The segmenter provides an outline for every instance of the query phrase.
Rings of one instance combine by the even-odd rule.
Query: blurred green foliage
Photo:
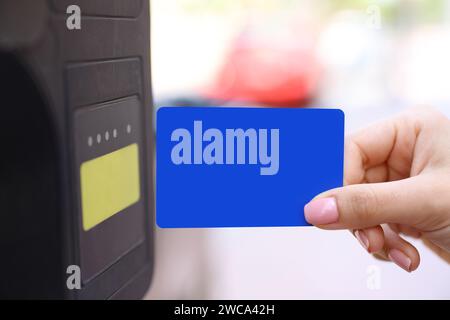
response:
[[[411,18],[418,22],[430,22],[437,21],[443,18],[448,0],[326,0],[331,11],[346,10],[350,9],[357,10],[364,10],[370,6],[378,6],[385,22],[395,22],[400,20],[404,20],[405,17],[411,19]]]
[[[444,16],[447,4],[448,0],[313,0],[210,0],[176,0],[182,9],[190,13],[203,13],[224,14],[238,10],[247,9],[271,11],[301,8],[302,3],[308,2],[309,8],[316,6],[318,11],[325,17],[343,10],[360,10],[364,12],[371,6],[378,6],[384,22],[389,23],[394,23],[407,20],[417,22],[432,22],[441,20]]]

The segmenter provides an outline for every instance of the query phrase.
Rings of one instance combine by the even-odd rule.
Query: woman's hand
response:
[[[401,235],[405,235],[423,239],[429,247],[450,263],[450,120],[438,112],[425,109],[418,109],[401,114],[391,119],[371,126],[347,138],[345,145],[344,187],[330,190],[319,195],[305,206],[305,218],[310,223],[327,230],[350,229],[366,250],[381,258],[392,261],[410,273],[419,266],[420,258],[418,250]]]

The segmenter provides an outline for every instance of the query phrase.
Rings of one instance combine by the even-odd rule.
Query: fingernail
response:
[[[320,198],[315,200],[314,200],[307,204],[304,208],[305,218],[310,224],[317,225],[323,225],[333,223],[338,221],[339,216],[336,201],[334,198]]]
[[[367,251],[369,251],[369,247],[370,243],[368,238],[363,230],[356,230],[354,233],[356,237],[360,243],[364,248]]]
[[[395,249],[391,249],[388,255],[389,259],[408,272],[410,272],[411,260],[409,257],[399,250]]]

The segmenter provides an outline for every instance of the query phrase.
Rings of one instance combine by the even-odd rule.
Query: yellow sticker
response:
[[[81,184],[82,211],[83,229],[87,231],[126,208],[139,201],[140,197],[140,190],[138,145],[135,143],[110,153],[82,163],[80,170]]]

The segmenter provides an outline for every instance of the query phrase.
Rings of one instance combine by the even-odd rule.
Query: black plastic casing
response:
[[[154,139],[150,71],[150,14],[149,1],[141,0],[0,0],[0,278],[0,298],[70,299],[133,299],[143,297],[150,284],[153,262],[154,194],[153,185],[153,163]],[[138,101],[140,110],[139,139],[141,162],[141,205],[143,214],[142,227],[144,231],[142,241],[115,259],[79,289],[70,289],[66,286],[68,265],[80,265],[80,223],[79,186],[76,180],[79,174],[75,146],[78,134],[74,128],[74,114],[79,110],[130,99]],[[71,4],[81,7],[81,29],[70,30],[66,25],[69,15],[66,11]],[[104,233],[112,239],[120,239],[121,233]],[[135,232],[127,228],[124,232]]]

